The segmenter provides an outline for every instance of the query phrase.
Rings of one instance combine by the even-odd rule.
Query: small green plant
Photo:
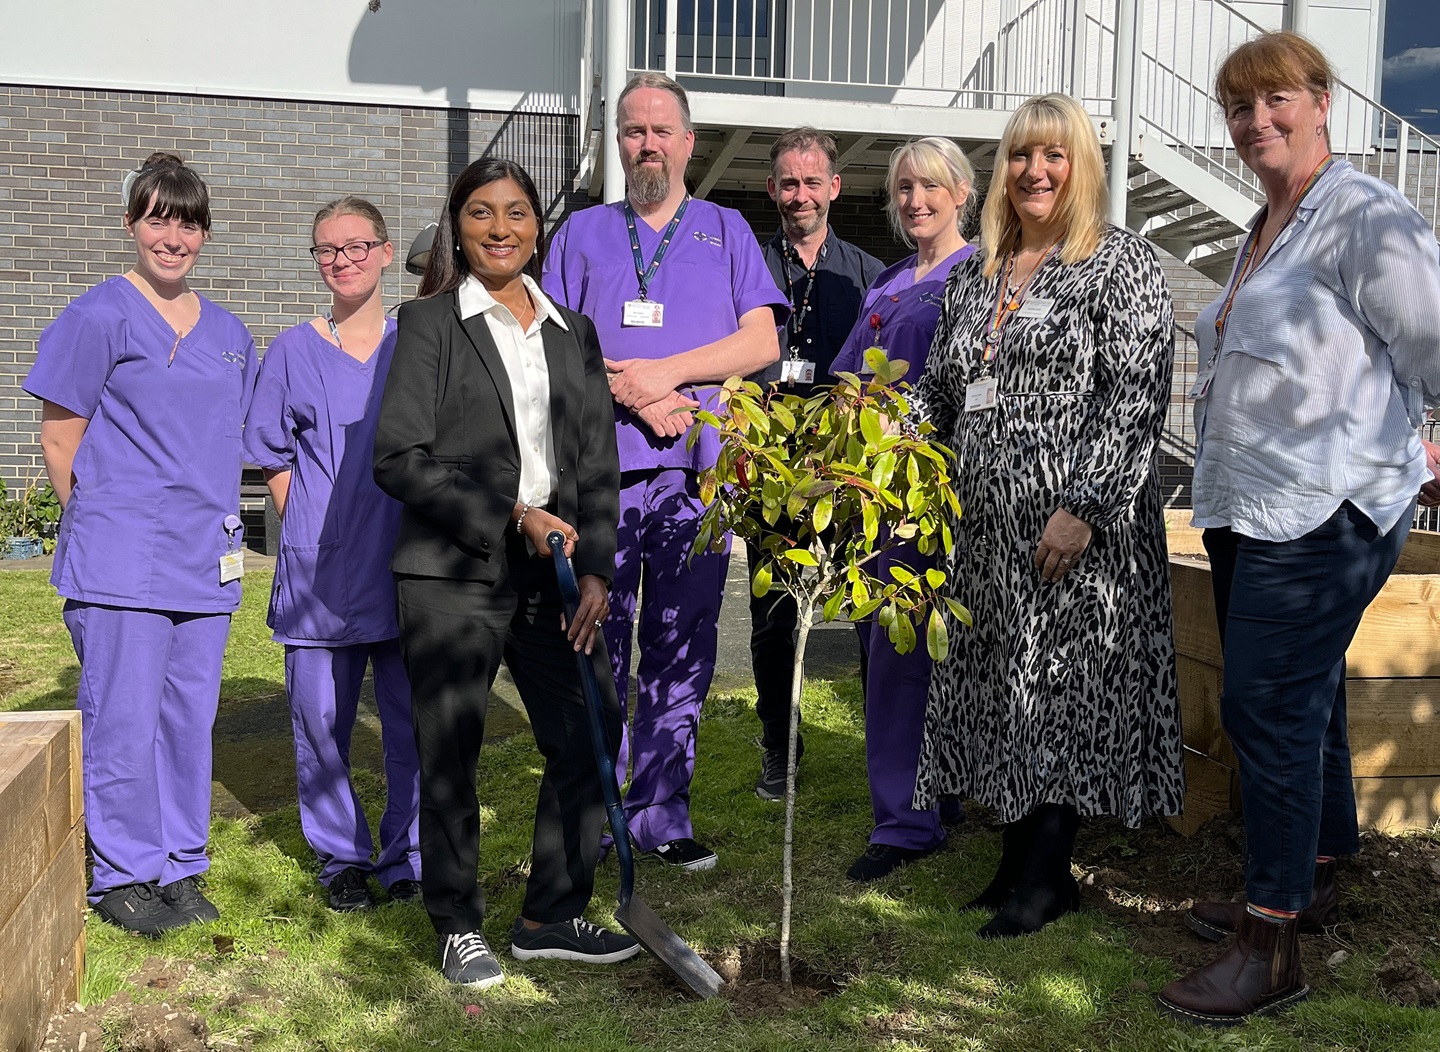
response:
[[[15,496],[11,496],[8,490],[0,490],[0,534],[6,537],[37,538],[45,540],[47,551],[52,549],[61,514],[61,507],[57,496],[48,481],[42,484],[38,475]]]
[[[971,623],[967,609],[946,592],[946,573],[932,565],[921,571],[894,561],[883,578],[871,571],[881,555],[911,541],[924,557],[950,551],[953,545],[951,521],[962,513],[949,470],[952,452],[929,439],[933,425],[911,421],[903,378],[909,363],[889,361],[882,350],[873,347],[865,354],[871,377],[843,373],[835,384],[804,399],[733,377],[723,385],[720,412],[701,411],[687,441],[693,448],[703,425],[718,431],[721,446],[716,465],[701,476],[700,497],[707,507],[700,524],[697,551],[731,531],[761,555],[750,589],[758,599],[779,590],[796,598],[799,631],[793,671],[784,842],[780,945],[782,981],[790,983],[789,949],[792,889],[795,753],[806,644],[817,611],[825,621],[875,618],[899,653],[914,650],[921,630],[932,660],[944,661],[950,646],[941,604],[963,623]]]

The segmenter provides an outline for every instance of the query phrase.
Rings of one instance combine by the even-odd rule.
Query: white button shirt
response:
[[[1204,309],[1195,323],[1201,370],[1194,390],[1198,445],[1193,482],[1194,526],[1229,527],[1248,537],[1277,542],[1296,539],[1321,526],[1347,499],[1385,532],[1395,525],[1430,474],[1416,430],[1426,410],[1440,404],[1440,255],[1429,223],[1393,188],[1337,160],[1308,193],[1293,219],[1236,294],[1217,355],[1215,322],[1224,297]]]
[[[518,500],[528,505],[545,506],[554,500],[558,478],[552,435],[550,385],[541,325],[548,320],[568,331],[567,323],[539,287],[527,274],[521,276],[537,312],[534,321],[523,331],[511,312],[497,301],[472,274],[457,289],[457,302],[463,319],[483,314],[508,376],[511,392],[512,413],[519,442],[520,466]]]

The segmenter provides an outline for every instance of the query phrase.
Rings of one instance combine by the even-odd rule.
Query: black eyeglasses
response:
[[[373,249],[387,242],[383,240],[355,241],[340,247],[328,245],[320,245],[310,248],[309,252],[319,265],[331,265],[341,252],[351,262],[363,262]]]

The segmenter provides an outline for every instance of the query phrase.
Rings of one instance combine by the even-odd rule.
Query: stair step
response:
[[[1239,250],[1238,244],[1209,253],[1190,262],[1190,266],[1219,283],[1223,284],[1227,281]]]
[[[1157,215],[1167,213],[1197,203],[1195,198],[1172,184],[1160,179],[1139,188],[1128,197],[1126,209],[1148,215]]]
[[[1244,231],[1224,217],[1208,209],[1203,212],[1169,223],[1161,227],[1146,231],[1147,237],[1158,242],[1176,241],[1192,244],[1207,244],[1233,237]]]

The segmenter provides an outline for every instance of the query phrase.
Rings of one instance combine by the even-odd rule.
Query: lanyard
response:
[[[635,213],[630,203],[626,201],[625,214],[637,279],[639,284],[639,296],[642,301],[647,300],[647,292],[648,286],[655,276],[671,241],[685,213],[690,199],[688,194],[682,201],[674,216],[666,228],[647,269],[644,265],[636,223]]]
[[[787,295],[792,307],[791,319],[792,332],[797,341],[802,332],[808,311],[823,247],[817,252],[814,264],[807,268],[805,291],[799,303],[795,302],[795,288],[790,268],[790,258],[793,251],[797,263],[804,265],[797,250],[786,240],[782,240],[784,267],[787,289]],[[799,351],[798,342],[790,348],[792,358],[798,356]]]
[[[1217,350],[1223,338],[1224,328],[1238,291],[1259,263],[1258,244],[1260,231],[1264,225],[1266,214],[1262,215],[1253,226],[1244,247],[1241,262],[1231,283],[1224,301],[1215,321]],[[1302,202],[1333,163],[1334,158],[1327,155],[1310,176],[1284,218],[1271,247],[1295,217]]]
[[[1006,293],[1016,254],[1014,249],[1008,254],[1005,267],[997,286],[991,324],[983,340],[982,361],[988,363],[995,359],[1004,328],[1010,317],[1018,309],[1029,286],[1050,259],[1063,238],[1051,243],[1038,265],[1031,272],[1014,296],[1007,301]]]
[[[342,350],[344,350],[338,328],[331,311],[327,311],[324,316],[329,328],[330,333],[336,344]]]

